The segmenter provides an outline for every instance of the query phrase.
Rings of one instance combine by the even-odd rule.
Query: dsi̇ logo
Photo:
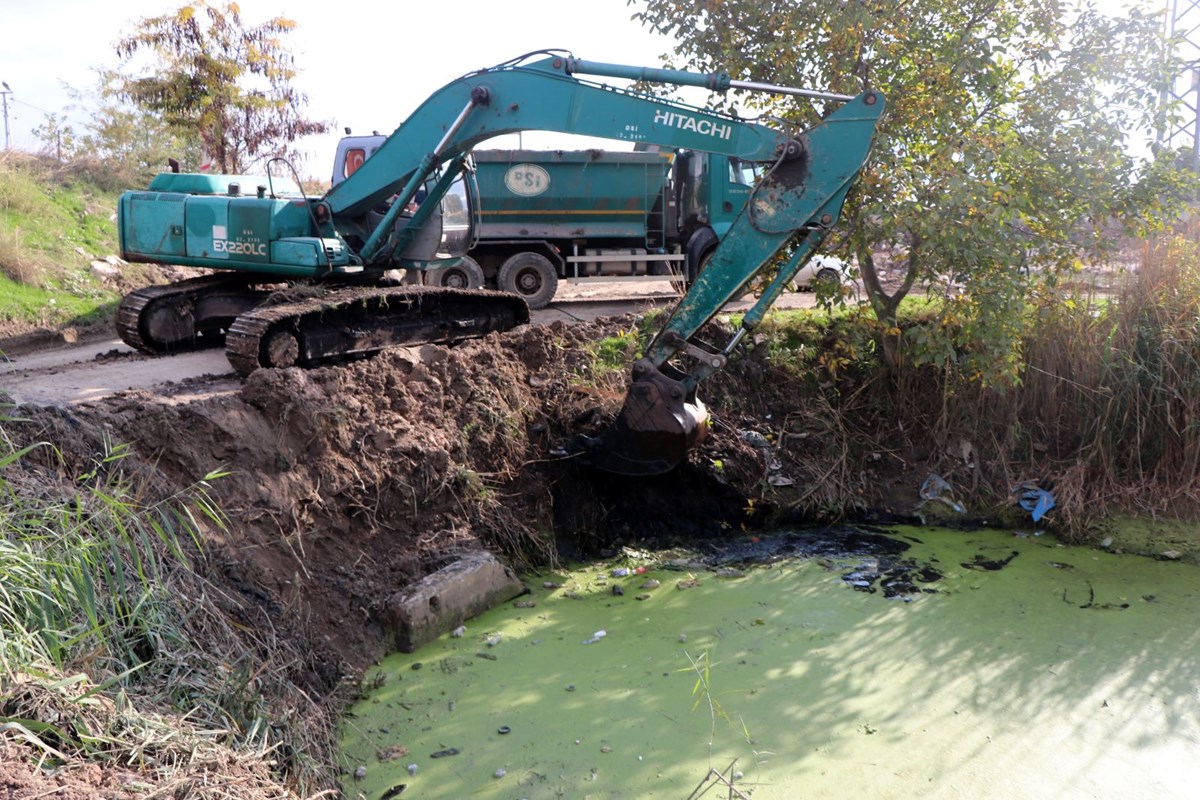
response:
[[[507,189],[516,195],[530,197],[540,195],[550,187],[550,177],[548,172],[542,167],[536,164],[524,163],[511,166],[505,173],[504,182]]]

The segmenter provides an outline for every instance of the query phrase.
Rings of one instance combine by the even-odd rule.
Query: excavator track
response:
[[[309,299],[264,306],[238,316],[226,334],[226,356],[236,371],[244,377],[260,367],[312,367],[363,357],[391,347],[425,343],[450,343],[510,329],[529,321],[529,309],[523,298],[504,293],[416,286],[340,288]]]
[[[254,289],[244,278],[225,275],[213,275],[189,279],[166,285],[145,287],[131,292],[122,299],[116,314],[115,323],[118,334],[125,343],[138,350],[152,354],[176,352],[219,346],[223,340],[225,330],[237,315],[258,305],[270,294],[266,291]]]

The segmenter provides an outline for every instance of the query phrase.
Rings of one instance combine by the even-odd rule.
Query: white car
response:
[[[792,282],[792,286],[798,291],[814,291],[818,283],[828,281],[833,285],[841,285],[847,283],[850,279],[850,266],[841,259],[827,255],[815,255],[799,270]]]

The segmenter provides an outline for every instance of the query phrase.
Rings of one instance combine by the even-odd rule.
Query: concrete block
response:
[[[396,647],[403,652],[412,652],[424,644],[462,624],[467,620],[523,593],[525,588],[513,571],[504,565],[492,553],[481,551],[465,555],[457,561],[429,575],[393,596],[387,604],[387,617],[395,636]]]

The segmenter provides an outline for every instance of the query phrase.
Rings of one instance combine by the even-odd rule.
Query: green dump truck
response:
[[[521,295],[534,310],[546,306],[554,296],[560,281],[639,281],[672,279],[680,289],[690,283],[742,208],[762,166],[721,155],[684,150],[673,152],[587,150],[478,150],[474,152],[479,199],[478,241],[459,265],[427,272],[426,283],[463,288],[497,288]],[[332,182],[339,183],[366,160],[384,136],[353,136],[341,140]]]

